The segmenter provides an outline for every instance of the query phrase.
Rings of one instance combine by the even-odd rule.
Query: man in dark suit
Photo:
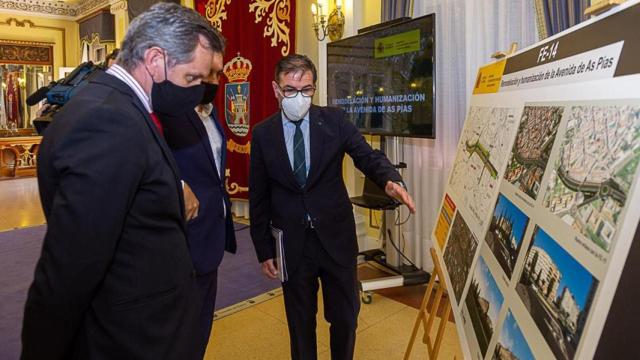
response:
[[[22,359],[198,359],[197,343],[198,316],[201,307],[186,237],[185,210],[179,172],[153,112],[169,108],[186,110],[194,108],[205,90],[200,81],[209,74],[213,55],[222,52],[221,36],[195,11],[171,3],[158,3],[132,21],[124,40],[117,62],[105,73],[100,73],[65,105],[45,132],[39,154],[38,178],[42,205],[48,224],[42,251],[26,303],[22,337],[23,342]]]
[[[258,125],[253,129],[250,168],[250,203],[251,235],[263,271],[268,277],[275,278],[280,270],[274,264],[275,250],[270,225],[283,231],[288,280],[283,283],[284,300],[290,334],[292,359],[316,359],[316,323],[318,278],[322,284],[325,318],[330,324],[330,346],[333,359],[349,359],[353,357],[358,314],[360,307],[358,292],[356,262],[358,249],[352,207],[342,177],[342,161],[345,154],[351,156],[356,166],[390,195],[407,205],[411,212],[415,211],[413,201],[404,188],[401,177],[383,154],[372,149],[354,126],[344,118],[344,112],[338,109],[311,105],[311,98],[315,93],[316,67],[305,55],[290,55],[282,59],[276,67],[273,91],[282,109]]]
[[[231,212],[231,203],[225,188],[224,178],[226,159],[224,131],[218,121],[215,109],[212,103],[216,95],[220,73],[223,67],[223,53],[216,53],[213,57],[211,72],[203,82],[205,86],[204,96],[196,108],[179,115],[159,114],[165,130],[167,142],[172,151],[183,180],[193,192],[195,199],[199,204],[197,216],[187,223],[187,235],[194,267],[197,273],[196,281],[203,304],[200,314],[200,340],[199,347],[204,357],[212,326],[217,288],[217,270],[222,260],[225,250],[235,254],[236,242]]]

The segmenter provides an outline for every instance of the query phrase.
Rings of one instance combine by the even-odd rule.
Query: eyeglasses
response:
[[[283,96],[287,98],[292,98],[296,97],[298,93],[300,93],[305,97],[311,97],[315,94],[316,88],[312,86],[307,86],[299,90],[291,87],[285,87],[283,90],[278,84],[278,87],[280,90]]]

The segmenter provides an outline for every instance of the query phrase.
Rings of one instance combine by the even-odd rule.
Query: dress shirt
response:
[[[222,148],[223,144],[222,143],[223,140],[221,135],[216,126],[213,122],[215,121],[211,115],[212,114],[213,106],[212,104],[207,104],[202,106],[202,110],[200,112],[196,107],[196,111],[203,122],[205,126],[214,157],[216,167],[219,174],[221,174]]]
[[[152,109],[149,96],[146,94],[141,86],[135,78],[123,68],[117,64],[113,64],[109,69],[107,69],[106,73],[116,77],[122,81],[130,87],[138,97],[148,112],[152,114]]]
[[[216,168],[220,177],[221,182],[224,184],[224,174],[221,170],[223,138],[218,129],[214,123],[214,119],[212,115],[213,105],[211,104],[202,105],[202,108],[196,107],[196,112],[204,124],[214,157]],[[225,201],[223,200],[224,217],[226,217],[227,213]]]
[[[282,119],[285,143],[287,152],[292,170],[294,165],[293,144],[296,125],[287,118],[283,112],[281,115]],[[302,120],[301,129],[303,135],[305,150],[305,162],[307,177],[310,169],[310,149],[309,114],[308,112]]]

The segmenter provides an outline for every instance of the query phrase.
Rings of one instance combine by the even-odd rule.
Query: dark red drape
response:
[[[224,58],[225,66],[216,100],[219,118],[227,137],[227,154],[226,187],[231,197],[237,199],[248,199],[248,175],[251,128],[279,109],[271,86],[275,65],[283,56],[294,53],[295,27],[295,0],[195,0],[195,9],[220,31],[228,41]]]

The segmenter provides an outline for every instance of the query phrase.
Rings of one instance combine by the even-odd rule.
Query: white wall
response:
[[[534,3],[528,0],[415,0],[413,17],[436,13],[436,140],[406,138],[397,140],[398,155],[393,162],[404,161],[408,166],[404,173],[405,181],[418,206],[418,213],[402,228],[407,242],[405,252],[416,264],[428,271],[433,267],[429,252],[431,245],[430,238],[455,154],[459,135],[465,120],[469,98],[478,67],[490,61],[490,54],[500,50],[507,50],[512,42],[518,42],[522,48],[536,42],[535,12]],[[352,179],[358,176],[352,165],[346,165],[346,179]],[[355,187],[355,181],[347,182],[351,193],[360,192]],[[352,1],[355,5],[367,3],[371,0]],[[387,148],[390,157],[394,156],[392,149]],[[406,210],[402,209],[402,218],[406,217]],[[388,139],[387,143],[392,143],[394,139]]]

